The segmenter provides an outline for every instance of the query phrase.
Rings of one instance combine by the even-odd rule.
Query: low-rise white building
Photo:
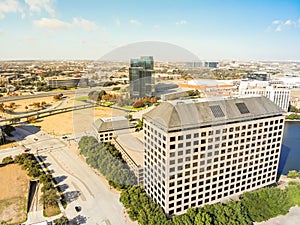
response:
[[[276,81],[241,81],[239,88],[239,95],[260,95],[264,96],[268,98],[280,107],[287,112],[289,107],[290,102],[291,92],[290,88],[279,81],[275,82]]]

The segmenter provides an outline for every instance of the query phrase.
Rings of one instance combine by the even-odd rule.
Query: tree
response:
[[[55,225],[68,225],[69,223],[69,221],[67,217],[63,216],[59,218],[54,220],[55,221],[53,221]]]
[[[28,175],[35,178],[39,177],[41,174],[41,173],[40,169],[36,166],[34,167],[30,167],[28,170]]]
[[[101,90],[98,95],[98,97],[97,101],[101,101],[103,96],[107,94],[105,90]]]
[[[296,170],[292,170],[288,172],[287,177],[290,178],[295,178],[300,177],[300,172],[297,172]]]
[[[52,176],[51,174],[42,174],[39,178],[40,182],[44,184],[47,183],[51,182],[53,177]]]
[[[0,112],[4,113],[5,112],[4,103],[0,103]]]
[[[55,189],[51,189],[46,191],[45,191],[42,196],[41,199],[44,205],[48,206],[52,206],[56,205],[59,199],[60,198]]]
[[[267,220],[271,218],[279,215],[283,215],[287,213],[292,205],[288,197],[286,190],[282,190],[278,188],[264,188],[259,190],[251,192],[244,193],[242,197],[241,204],[247,209],[249,217],[254,221],[259,222]]]
[[[27,121],[30,123],[34,123],[36,120],[35,116],[31,116],[27,118]]]
[[[138,118],[138,123],[135,128],[136,128],[136,131],[139,131],[143,129],[143,121],[139,119]]]
[[[132,105],[132,107],[137,108],[144,107],[144,105],[143,101],[139,101],[141,100],[137,101]]]
[[[12,157],[13,156],[8,156],[2,159],[2,164],[5,165],[9,164],[14,163],[14,161]]]
[[[49,182],[45,182],[43,183],[43,187],[41,188],[42,192],[45,192],[49,190],[54,188],[54,186],[50,180]]]
[[[198,225],[208,225],[212,224],[212,219],[210,215],[208,213],[201,210],[200,210],[198,214],[195,217],[195,223],[193,224]]]

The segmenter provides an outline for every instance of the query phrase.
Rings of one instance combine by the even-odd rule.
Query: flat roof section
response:
[[[143,143],[140,137],[138,136],[140,136],[142,132],[140,133],[124,134],[120,135],[115,139],[132,159],[137,165],[143,165],[143,153],[144,155],[143,147]]]

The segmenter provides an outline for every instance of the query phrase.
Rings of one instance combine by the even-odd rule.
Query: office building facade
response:
[[[130,97],[133,98],[152,97],[155,90],[154,83],[154,75],[153,77],[154,72],[153,67],[154,69],[154,64],[153,57],[151,56],[143,56],[139,58],[141,59],[131,59],[130,64],[129,72],[130,92]]]
[[[280,107],[287,112],[290,104],[291,91],[286,85],[282,84],[278,84],[266,81],[267,82],[261,81],[255,81],[251,82],[241,82],[239,88],[239,94],[242,95],[261,95],[266,97],[276,104]]]
[[[169,215],[185,213],[189,207],[198,207],[223,201],[246,192],[270,185],[276,182],[284,124],[284,111],[268,99],[260,96],[258,97],[207,99],[165,102],[144,115],[144,186],[147,194],[164,209],[165,213]]]

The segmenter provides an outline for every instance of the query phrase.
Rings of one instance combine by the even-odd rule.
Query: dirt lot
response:
[[[52,96],[51,97],[47,97],[34,99],[27,99],[23,100],[13,101],[14,104],[15,102],[15,107],[14,112],[24,112],[32,110],[36,110],[32,104],[34,103],[38,103],[47,102],[45,103],[50,105],[49,106],[53,107],[59,105],[60,102],[59,101],[55,101]],[[9,105],[13,102],[7,102],[3,105]],[[26,110],[25,108],[27,105],[28,109]]]
[[[27,197],[29,185],[29,178],[26,173],[26,171],[22,170],[19,165],[11,164],[13,165],[8,165],[0,168],[0,178],[1,182],[0,189],[0,221],[5,221],[11,224],[15,224],[23,222],[26,220],[26,213]]]
[[[78,133],[88,131],[92,129],[92,123],[97,119],[103,117],[107,117],[125,115],[124,111],[114,109],[106,107],[97,107],[95,108],[91,108],[70,112],[55,115],[39,119],[34,125],[41,126],[41,129],[46,132],[57,135],[63,135],[67,134]],[[70,102],[69,104],[74,104]]]
[[[300,97],[300,91],[298,90],[292,90],[291,92],[291,96],[296,97]]]
[[[78,133],[88,131],[92,129],[92,123],[97,119],[101,117],[107,117],[125,115],[124,111],[109,108],[105,107],[95,107],[97,108],[92,108],[59,114],[39,119],[32,125],[41,126],[41,129],[49,133],[57,135],[63,135],[67,134]],[[35,108],[29,105],[35,102],[39,102],[40,103],[44,101],[52,107],[55,107],[59,105],[62,107],[67,107],[79,105],[84,103],[81,101],[77,101],[76,96],[72,95],[68,95],[67,98],[61,101],[54,101],[53,97],[49,97],[34,99],[27,99],[18,101],[14,101],[16,107],[14,112],[24,112],[26,111],[25,107],[28,106],[28,111]],[[12,116],[5,113],[2,113],[2,117],[3,116],[8,118]],[[10,103],[8,102],[4,105],[9,105]]]

